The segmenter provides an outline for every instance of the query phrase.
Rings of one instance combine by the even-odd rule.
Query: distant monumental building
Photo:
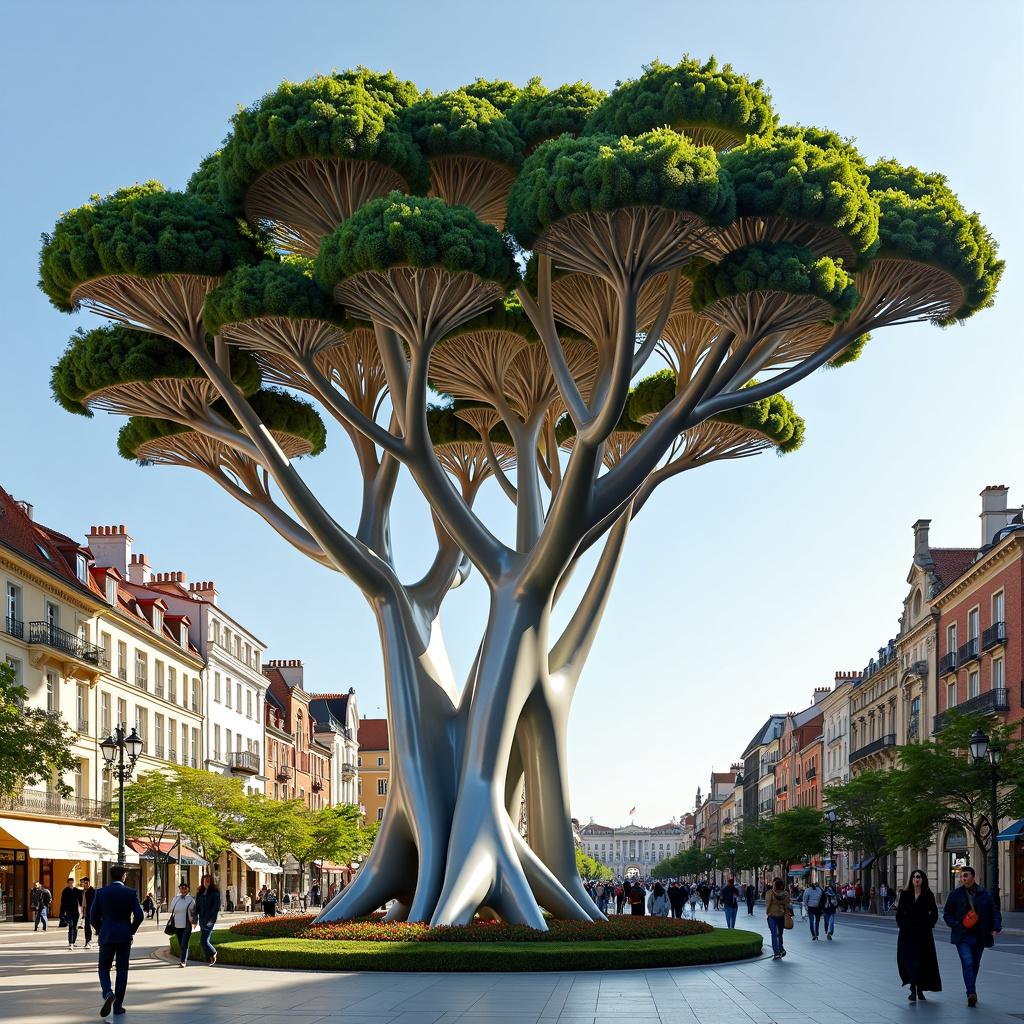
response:
[[[617,878],[632,875],[647,876],[655,864],[688,848],[693,840],[693,827],[673,818],[668,823],[649,828],[632,824],[617,828],[601,825],[592,820],[580,830],[583,852],[612,869]]]

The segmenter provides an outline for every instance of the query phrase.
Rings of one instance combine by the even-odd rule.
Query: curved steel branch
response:
[[[519,499],[516,487],[512,484],[504,470],[501,466],[493,447],[490,437],[484,433],[482,439],[486,460],[493,476],[508,499],[515,505]]]
[[[408,393],[409,364],[400,338],[394,330],[374,321],[373,327],[392,402],[401,430],[405,431],[404,416]]]
[[[631,376],[635,376],[645,364],[653,352],[664,331],[669,316],[670,316],[678,289],[681,273],[681,268],[670,272],[665,293],[657,318],[649,329],[641,346],[634,352]]]

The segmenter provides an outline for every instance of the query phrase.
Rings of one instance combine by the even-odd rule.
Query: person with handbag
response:
[[[67,877],[67,883],[61,894],[59,906],[59,922],[61,927],[66,927],[68,931],[68,951],[73,950],[76,946],[79,923],[82,909],[82,891],[76,887],[74,876]]]
[[[215,965],[217,958],[217,952],[210,939],[219,913],[221,909],[221,896],[212,876],[208,874],[203,876],[199,890],[196,896],[196,914],[200,930],[200,947],[206,956],[208,964]]]
[[[784,882],[781,878],[776,877],[766,894],[766,914],[772,941],[773,953],[773,960],[780,960],[786,956],[783,939],[783,933],[785,929],[791,929],[793,925],[792,898],[786,890]]]
[[[925,1000],[924,990],[938,992],[942,989],[934,940],[932,932],[939,917],[936,902],[924,872],[916,868],[911,874],[907,887],[899,893],[896,911],[896,920],[899,931],[897,947],[897,965],[902,984],[910,986],[909,1001]]]
[[[989,892],[977,886],[975,869],[965,865],[960,871],[960,885],[949,894],[943,910],[943,920],[951,928],[950,940],[956,947],[960,958],[967,997],[967,1006],[972,1007],[977,1006],[976,982],[984,949],[994,946],[994,938],[1002,929],[1001,912]]]
[[[187,882],[182,882],[179,887],[179,891],[172,901],[168,913],[168,921],[165,927],[165,934],[176,936],[179,942],[180,950],[180,959],[179,966],[184,969],[187,965],[189,950],[189,942],[196,919],[196,902],[189,890]]]

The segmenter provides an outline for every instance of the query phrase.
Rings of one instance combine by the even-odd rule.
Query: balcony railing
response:
[[[177,752],[175,747],[169,747],[167,754],[167,760],[173,763],[177,763]]]
[[[143,670],[136,669],[135,676],[135,685],[139,688],[145,690],[148,688],[147,681],[147,673]]]
[[[229,763],[232,771],[244,774],[249,774],[254,775],[259,773],[260,767],[260,760],[258,754],[250,751],[235,751],[230,754]]]
[[[89,735],[89,722],[88,718],[79,717],[77,720],[77,730],[80,734]]]
[[[118,667],[117,674],[119,678],[123,681],[127,681],[128,677],[127,668],[123,665]]]
[[[1008,693],[1007,688],[995,688],[968,699],[942,713],[935,716],[933,726],[933,732],[939,732],[947,722],[947,717],[950,712],[954,712],[963,714],[976,712],[985,713],[1005,713],[1009,710]]]
[[[157,680],[154,685],[154,694],[159,697],[163,698],[165,694],[165,685],[163,681]]]
[[[895,734],[887,734],[851,752],[850,757],[850,762],[852,763],[888,747],[895,746],[896,740]]]
[[[961,667],[970,661],[978,658],[979,654],[979,640],[975,636],[959,647],[958,656],[958,662]]]
[[[323,782],[322,778],[318,777],[314,777],[311,782],[311,787],[314,792],[320,792],[323,788]]]
[[[20,812],[68,819],[72,821],[84,821],[109,823],[112,804],[73,796],[67,798],[53,792],[26,790],[20,793],[0,796],[0,811]]]
[[[7,615],[5,618],[5,632],[9,635],[20,640],[24,640],[24,631],[25,623],[22,621]]]
[[[809,767],[806,772],[805,778],[809,780],[816,777],[816,767]]]
[[[164,746],[157,744],[154,749],[154,756],[161,759],[165,758],[165,750]]]
[[[100,666],[104,662],[102,648],[86,642],[81,638],[46,621],[29,622],[29,643],[46,646],[91,665]]]
[[[1005,643],[1007,639],[1005,622],[1000,621],[985,629],[982,634],[982,649],[987,650],[1001,643]]]
[[[283,764],[278,764],[275,769],[275,778],[280,781],[287,781],[291,779],[292,775],[292,770],[290,766]]]
[[[955,651],[950,651],[941,658],[938,663],[938,673],[941,675],[955,672],[957,667],[957,655]]]

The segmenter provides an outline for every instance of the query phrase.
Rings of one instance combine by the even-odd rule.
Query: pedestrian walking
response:
[[[753,916],[753,910],[756,898],[756,891],[753,883],[747,883],[745,897],[748,916]]]
[[[828,941],[832,941],[837,908],[839,904],[839,896],[831,881],[828,881],[823,892],[821,906],[824,930]]]
[[[977,886],[975,871],[972,867],[966,866],[960,869],[960,885],[949,894],[943,910],[943,919],[951,930],[950,942],[955,944],[960,958],[969,1007],[977,1006],[976,982],[984,949],[994,946],[994,939],[1002,930],[1001,913],[989,892]]]
[[[211,936],[221,909],[221,895],[212,875],[207,874],[202,877],[201,885],[195,897],[196,909],[196,916],[200,931],[200,947],[210,965],[216,964],[217,958],[217,952],[211,941]]]
[[[698,897],[697,889],[696,885],[691,885],[689,888],[689,895],[688,900],[691,914],[691,918],[695,918],[696,914],[696,905]]]
[[[881,914],[887,914],[889,907],[890,889],[884,881],[879,885],[879,899]]]
[[[720,903],[724,909],[726,924],[726,928],[735,928],[739,899],[739,893],[732,876],[729,876],[726,883],[719,892]]]
[[[91,914],[97,890],[91,884],[90,877],[83,877],[81,881],[82,899],[82,912],[85,940],[85,949],[89,950],[92,945],[93,930],[91,920]]]
[[[630,914],[636,916],[644,916],[646,913],[646,894],[642,884],[638,881],[630,883],[627,895],[627,901],[630,907]]]
[[[180,957],[179,966],[183,968],[187,966],[190,938],[196,919],[196,899],[190,894],[188,883],[182,882],[179,886],[179,891],[172,901],[168,911],[168,920],[167,929],[175,934],[178,940],[180,948]]]
[[[684,917],[685,893],[677,879],[671,883],[667,893],[670,905],[672,917],[678,919]]]
[[[156,909],[156,904],[152,893],[147,892],[146,896],[142,903],[142,906],[147,919],[153,919]]]
[[[82,908],[82,891],[76,886],[74,876],[72,875],[67,878],[67,883],[61,894],[59,906],[59,926],[67,928],[68,942],[68,951],[75,949]]]
[[[52,901],[52,893],[40,881],[36,881],[30,894],[30,907],[34,912],[34,931],[38,931],[41,923],[44,933],[47,929],[49,907]]]
[[[822,915],[822,908],[821,904],[824,892],[816,881],[812,881],[802,894],[802,904],[806,909],[812,941],[819,941],[820,924]]]
[[[620,884],[615,887],[616,915],[623,915],[625,896],[625,890],[623,885]]]
[[[92,904],[91,923],[97,934],[99,949],[98,974],[103,1002],[100,1015],[107,1018],[112,1008],[116,1015],[123,1014],[133,936],[145,918],[136,891],[126,886],[123,881],[127,870],[123,865],[113,865],[109,870],[111,882],[97,891]],[[115,963],[115,981],[111,987],[110,969]]]
[[[665,917],[669,916],[670,908],[670,902],[662,883],[659,881],[654,884],[648,900],[648,910],[651,916],[661,917]]]
[[[273,889],[266,886],[260,895],[260,901],[264,916],[275,916],[276,912],[277,896]]]
[[[925,1000],[924,991],[941,992],[941,983],[933,934],[938,918],[937,905],[925,874],[919,870],[914,870],[906,888],[900,892],[895,915],[899,931],[897,947],[897,963],[902,985],[910,985],[909,1001]]]
[[[786,890],[783,879],[776,877],[766,894],[766,914],[772,941],[773,953],[773,960],[780,960],[786,956],[783,937],[784,930],[788,929],[793,927],[792,907],[792,897]]]
[[[233,912],[234,908],[233,895],[231,887],[229,886],[225,889],[226,910],[228,913]]]

